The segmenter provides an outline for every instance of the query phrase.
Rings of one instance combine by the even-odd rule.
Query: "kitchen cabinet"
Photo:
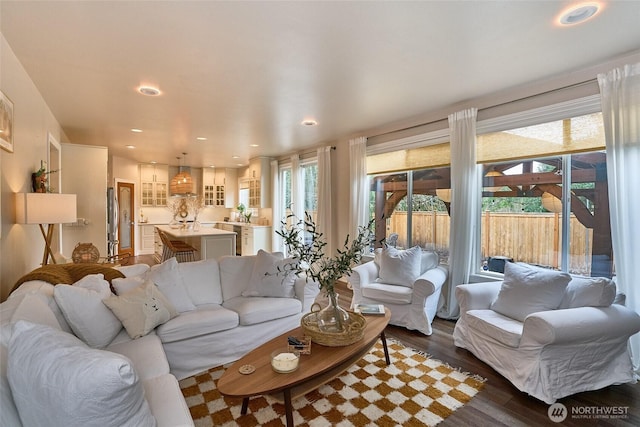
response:
[[[270,189],[271,185],[270,168],[270,159],[265,157],[250,159],[250,163],[245,173],[245,178],[248,182],[249,194],[249,208],[266,208],[270,207],[271,201],[271,193]]]
[[[237,172],[235,169],[223,168],[205,168],[203,171],[203,193],[205,206],[210,206],[230,208],[234,208],[235,206],[237,187]]]
[[[140,164],[140,172],[141,206],[145,207],[162,206],[166,206],[169,186],[168,181],[168,165],[146,164]]]
[[[262,227],[242,226],[242,232],[241,255],[256,255],[259,249],[271,252],[271,227]]]
[[[141,241],[140,250],[140,254],[154,254],[155,250],[155,237],[154,233],[155,229],[154,225],[140,225],[140,237]]]

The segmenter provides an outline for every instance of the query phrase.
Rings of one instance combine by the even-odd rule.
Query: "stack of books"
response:
[[[354,309],[355,312],[360,313],[364,315],[385,315],[385,308],[383,304],[357,304]]]

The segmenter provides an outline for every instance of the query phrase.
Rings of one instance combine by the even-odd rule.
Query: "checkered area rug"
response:
[[[461,407],[483,388],[485,379],[464,373],[392,340],[387,340],[392,365],[386,366],[382,345],[379,341],[367,355],[337,378],[315,390],[292,401],[294,425],[315,427],[334,426],[434,426]],[[286,424],[284,405],[270,396],[257,396],[250,399],[248,413],[240,415],[242,399],[224,397],[216,389],[217,380],[229,365],[224,365],[180,381],[180,386],[197,427],[212,426],[282,426]]]

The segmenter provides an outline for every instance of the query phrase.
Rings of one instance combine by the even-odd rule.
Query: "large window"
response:
[[[447,262],[449,249],[450,167],[450,151],[447,132],[440,130],[421,136],[404,138],[393,143],[400,148],[394,151],[377,153],[374,149],[367,157],[367,171],[371,185],[370,202],[370,215],[376,218],[376,241],[385,241],[388,245],[400,248],[406,248],[418,245],[423,248],[438,251],[442,262]]]
[[[302,186],[302,202],[304,211],[310,214],[314,220],[317,220],[318,191],[317,184],[317,173],[318,175],[317,162],[314,160],[303,162],[300,167],[300,179]],[[293,181],[295,178],[292,173],[292,169],[290,165],[285,165],[280,167],[279,183],[280,181],[280,195],[279,199],[281,202],[280,211],[283,212],[283,216],[287,218],[290,226],[291,220],[289,217],[292,213],[291,206],[295,202],[295,198],[292,193]]]
[[[497,158],[497,154],[487,147],[498,147],[503,161],[483,163],[482,211],[480,245],[480,265],[483,270],[502,272],[505,260],[513,260],[583,275],[612,276],[613,264],[608,203],[605,154],[599,149],[605,145],[601,118],[599,113],[479,136],[479,150],[485,150],[483,156]],[[524,157],[530,154],[561,151],[563,155]],[[578,152],[587,148],[593,151]]]
[[[384,240],[386,244],[399,248],[406,248],[418,245],[425,249],[437,251],[441,256],[441,260],[445,263],[448,256],[449,236],[449,218],[448,209],[449,205],[450,167],[423,169],[391,174],[370,175],[371,188],[370,207],[376,218],[382,218],[377,222],[376,235],[376,241]]]

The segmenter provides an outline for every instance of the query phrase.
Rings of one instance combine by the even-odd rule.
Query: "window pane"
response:
[[[505,259],[528,263],[575,274],[611,277],[614,271],[609,217],[605,154],[602,150],[551,157],[528,158],[484,165],[481,235],[481,260],[483,269],[502,273]],[[601,129],[593,129],[593,118],[600,118],[600,114],[562,121],[501,133],[507,151],[522,146],[522,136],[531,133],[532,128],[549,130],[543,137],[557,143],[558,131],[569,143],[564,146],[570,146],[577,135],[594,137],[598,135],[604,139]],[[570,200],[568,219],[563,218],[563,200]],[[581,123],[586,125],[581,129],[577,127]],[[564,189],[563,182],[570,187]],[[523,148],[524,156],[528,152]]]
[[[542,159],[518,161],[507,163],[485,165],[482,205],[481,240],[481,253],[484,269],[502,274],[505,260],[513,260],[555,269],[559,269],[562,240],[561,229],[562,206],[559,199],[555,199],[558,203],[549,205],[557,207],[556,212],[550,212],[543,207],[543,189],[554,187],[553,193],[561,196],[562,176],[556,172],[561,170],[562,161],[560,157]]]
[[[377,218],[384,218],[384,230],[376,229],[376,241],[384,238],[387,244],[399,248],[406,248],[418,245],[425,249],[433,250],[439,253],[442,262],[446,262],[448,258],[449,232],[450,219],[448,210],[449,198],[447,197],[450,185],[450,167],[424,169],[388,175],[376,175],[370,177],[372,182],[371,203],[370,208]],[[412,184],[407,186],[407,180]]]
[[[318,200],[317,199],[318,194],[317,191],[317,163],[312,163],[310,164],[306,164],[302,166],[302,173],[304,185],[304,210],[312,215],[314,221],[318,218],[316,217]]]
[[[612,277],[614,270],[608,198],[608,190],[605,151],[588,153],[576,154],[571,155],[571,209],[572,213],[570,231],[569,272],[584,275]]]

